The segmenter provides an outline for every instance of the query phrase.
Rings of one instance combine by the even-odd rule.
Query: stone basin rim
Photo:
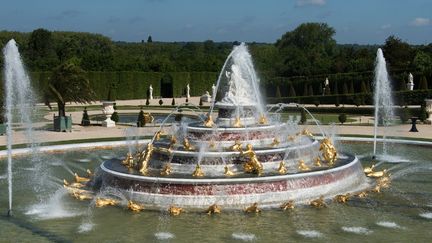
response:
[[[105,161],[99,167],[105,172],[114,176],[129,179],[154,183],[175,184],[223,184],[248,183],[265,182],[280,181],[290,179],[305,177],[317,176],[345,169],[355,164],[360,162],[356,156],[344,153],[344,155],[351,155],[354,159],[346,164],[328,169],[316,171],[304,172],[300,173],[292,174],[269,176],[256,177],[236,178],[216,178],[212,179],[208,178],[200,179],[176,178],[154,177],[140,175],[128,174],[112,170],[105,167]]]

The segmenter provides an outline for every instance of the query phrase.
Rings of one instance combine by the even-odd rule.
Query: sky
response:
[[[152,36],[153,41],[238,41],[275,43],[286,31],[291,31],[300,24],[306,22],[325,22],[335,29],[336,33],[334,37],[339,44],[383,44],[388,36],[394,35],[411,44],[427,44],[432,42],[432,0],[122,0],[15,0],[2,2],[0,10],[0,30],[28,32],[38,28],[43,28],[53,31],[74,31],[100,33],[116,41],[138,42]]]

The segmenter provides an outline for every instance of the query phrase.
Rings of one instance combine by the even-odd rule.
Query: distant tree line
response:
[[[274,43],[248,43],[256,68],[268,95],[275,97],[311,96],[322,95],[325,77],[330,77],[332,89],[331,94],[357,93],[370,88],[377,47],[382,47],[391,74],[398,76],[392,83],[396,90],[402,90],[407,80],[409,71],[415,74],[416,89],[427,89],[431,86],[432,64],[432,43],[427,45],[411,45],[394,36],[389,36],[383,46],[373,45],[337,44],[334,38],[335,30],[324,23],[303,23],[293,30],[285,33]],[[210,40],[202,42],[158,42],[156,38],[148,37],[146,42],[113,42],[108,37],[98,34],[75,32],[50,31],[43,29],[37,29],[29,33],[0,31],[0,48],[13,38],[17,41],[28,70],[35,72],[52,71],[66,62],[72,63],[85,71],[114,72],[150,72],[164,73],[187,72],[219,72],[228,54],[238,42],[214,42]],[[0,57],[0,66],[3,66],[3,57]],[[206,81],[211,83],[216,80]]]

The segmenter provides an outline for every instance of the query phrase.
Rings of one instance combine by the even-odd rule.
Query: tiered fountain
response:
[[[173,128],[169,136],[162,128],[147,145],[145,150],[139,151],[134,155],[129,154],[125,159],[111,159],[100,165],[101,171],[92,181],[95,188],[114,187],[123,190],[131,200],[156,208],[166,208],[173,204],[185,208],[200,209],[215,205],[230,209],[237,209],[257,203],[261,207],[278,207],[285,202],[306,203],[320,197],[329,198],[341,194],[363,190],[370,185],[364,175],[361,164],[355,156],[338,152],[329,138],[325,138],[320,142],[313,138],[312,134],[306,130],[299,132],[296,124],[279,122],[270,114],[266,114],[259,90],[259,82],[254,71],[250,55],[245,44],[235,47],[224,65],[217,84],[218,90],[218,99],[213,104],[205,122],[196,122]],[[215,120],[212,115],[214,108],[218,108],[218,115]]]

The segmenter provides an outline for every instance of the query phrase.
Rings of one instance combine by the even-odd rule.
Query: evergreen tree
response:
[[[90,124],[90,119],[86,108],[85,106],[83,113],[81,123],[82,126],[89,126]]]
[[[163,100],[161,98],[159,101],[159,105],[162,106],[163,104]]]
[[[307,120],[306,111],[303,109],[301,109],[301,115],[300,124],[305,124]]]
[[[428,89],[428,85],[427,80],[425,76],[422,76],[419,83],[419,89],[422,90],[426,90]]]
[[[145,112],[141,109],[138,115],[137,123],[137,127],[144,127],[146,124],[144,113]]]
[[[172,106],[175,106],[176,104],[174,96],[171,103]]]
[[[277,98],[281,98],[282,97],[281,93],[280,88],[279,86],[276,86],[276,90],[275,97]]]
[[[153,36],[149,35],[147,41],[148,43],[152,43],[153,41],[152,42],[152,37]]]
[[[293,83],[290,83],[290,87],[289,94],[290,97],[296,97],[296,95],[297,97],[296,92],[292,84]]]

